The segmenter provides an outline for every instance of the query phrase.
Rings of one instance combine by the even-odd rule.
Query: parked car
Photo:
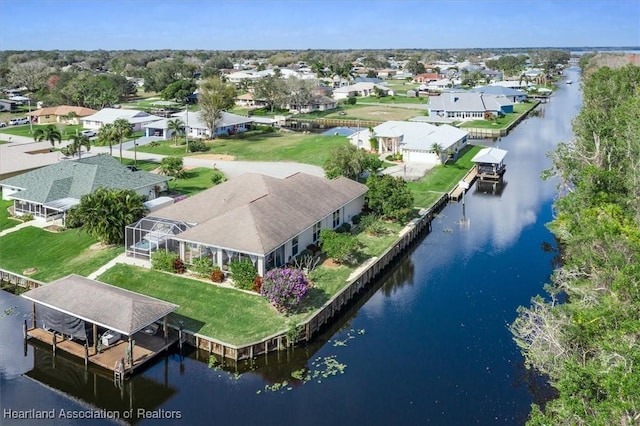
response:
[[[97,133],[95,131],[91,130],[83,130],[81,133],[82,136],[91,137],[97,136],[96,135]]]
[[[29,124],[29,119],[25,117],[26,118],[15,118],[10,120],[9,124],[12,125],[16,125]]]
[[[0,122],[0,128],[7,127],[7,123],[5,122]]]

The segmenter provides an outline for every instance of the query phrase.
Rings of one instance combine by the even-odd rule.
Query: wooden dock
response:
[[[463,193],[469,189],[465,189],[458,183],[454,189],[449,192],[449,200],[458,202],[461,197]],[[466,183],[470,187],[477,178],[478,174],[477,167],[473,167],[463,178],[461,181]]]
[[[96,352],[93,347],[85,348],[84,344],[70,340],[59,334],[39,328],[27,329],[27,336],[45,343],[51,345],[54,353],[60,350],[85,360],[85,364],[90,363],[110,371],[117,371],[119,360],[126,359],[128,341],[121,340],[115,344],[105,348],[100,352]],[[170,347],[178,341],[178,332],[171,330],[167,341],[161,336],[154,336],[141,332],[135,333],[132,337],[135,343],[133,347],[133,365],[125,364],[123,374],[132,374],[138,369],[151,360],[157,355]]]

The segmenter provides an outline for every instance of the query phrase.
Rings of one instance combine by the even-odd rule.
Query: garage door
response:
[[[425,152],[413,151],[409,151],[405,150],[403,156],[403,157],[406,162],[421,163],[429,163],[431,164],[440,162],[437,155],[433,153]]]

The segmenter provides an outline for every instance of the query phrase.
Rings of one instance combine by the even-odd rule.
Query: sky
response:
[[[321,49],[379,49],[412,48],[426,49],[520,47],[601,47],[640,46],[640,0],[491,0],[407,1],[291,0],[287,1],[253,0],[0,0],[0,50],[47,50],[204,49],[208,50]]]

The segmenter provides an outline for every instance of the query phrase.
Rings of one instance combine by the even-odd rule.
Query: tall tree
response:
[[[329,156],[324,165],[325,174],[327,178],[332,179],[340,176],[344,176],[354,180],[364,171],[367,163],[365,151],[349,143],[335,148],[330,152]]]
[[[288,95],[287,86],[283,79],[275,75],[268,75],[255,82],[254,87],[254,98],[266,101],[270,108],[270,111],[273,112],[275,107],[281,108]]]
[[[125,227],[135,222],[144,216],[145,210],[143,203],[145,199],[132,190],[116,189],[109,189],[101,187],[92,192],[81,197],[80,204],[70,210],[67,214],[67,227],[82,227],[85,231],[105,244],[123,244],[125,239]]]
[[[183,121],[179,119],[170,119],[167,123],[167,130],[171,132],[174,140],[174,144],[176,144],[179,137],[184,133],[185,129],[185,125]]]
[[[39,142],[40,141],[45,141],[45,140],[50,142],[52,146],[55,146],[55,142],[61,143],[62,137],[61,132],[53,124],[49,124],[44,127],[40,127],[34,131],[34,140]]]
[[[107,145],[109,146],[109,155],[111,156],[113,155],[112,150],[112,146],[116,141],[115,130],[113,124],[109,123],[102,126],[98,132],[98,137],[96,143],[98,145],[104,146]]]
[[[115,140],[119,145],[119,150],[120,162],[122,163],[123,159],[122,148],[122,144],[124,140],[131,137],[133,132],[131,125],[128,120],[120,118],[115,120],[113,124],[113,135]]]
[[[67,153],[73,156],[78,153],[78,157],[81,158],[82,147],[85,146],[87,153],[90,149],[91,143],[90,139],[86,136],[82,135],[71,135],[68,139],[72,141],[67,147]]]
[[[406,220],[410,217],[414,202],[413,195],[405,182],[402,178],[389,175],[378,176],[376,175],[370,175],[367,180],[366,184],[369,189],[365,196],[367,205],[374,213],[386,218],[401,222]]]
[[[235,102],[236,94],[235,88],[223,82],[218,77],[213,77],[203,81],[200,85],[198,95],[198,103],[200,107],[200,115],[207,126],[211,136],[211,138],[215,138],[215,134],[216,122],[220,119],[222,112],[233,107]]]

